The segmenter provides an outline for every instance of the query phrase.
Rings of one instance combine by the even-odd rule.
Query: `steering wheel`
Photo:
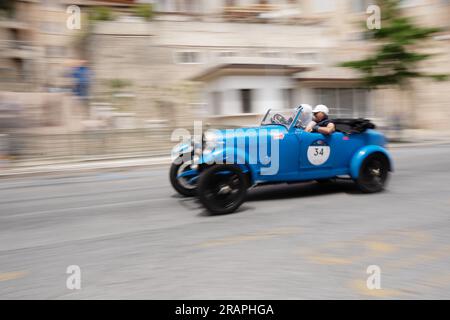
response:
[[[273,115],[272,119],[272,123],[278,123],[284,125],[288,124],[288,122],[284,116],[278,113],[277,113]]]
[[[306,124],[303,123],[302,119],[298,118],[300,119],[297,119],[297,122],[295,126],[297,128],[304,128],[302,129],[306,128]]]

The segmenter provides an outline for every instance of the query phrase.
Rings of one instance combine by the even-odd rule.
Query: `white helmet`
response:
[[[319,105],[318,105],[314,108],[313,113],[323,112],[324,114],[328,116],[329,114],[329,110],[327,106],[321,104]]]
[[[312,121],[312,107],[308,104],[302,104],[298,107],[302,107],[302,111],[300,116],[298,120],[300,126],[305,127],[306,127],[306,125]]]
[[[302,111],[305,113],[312,113],[312,107],[308,104],[302,104],[298,107],[302,107]]]

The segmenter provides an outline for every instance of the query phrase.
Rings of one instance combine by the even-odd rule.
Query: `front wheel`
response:
[[[248,185],[246,176],[239,167],[232,165],[214,165],[203,172],[200,177],[198,184],[198,196],[200,201],[205,207],[209,211],[214,214],[225,214],[233,212],[238,209],[245,199]]]
[[[378,192],[383,190],[388,179],[389,173],[389,163],[386,157],[381,154],[376,153],[368,156],[363,162],[360,168],[359,177],[355,180],[360,190],[366,193],[371,193]]]
[[[172,163],[169,174],[171,183],[174,189],[180,194],[184,196],[190,197],[196,195],[197,185],[198,171],[192,168],[192,160],[187,161],[183,162],[181,157]]]

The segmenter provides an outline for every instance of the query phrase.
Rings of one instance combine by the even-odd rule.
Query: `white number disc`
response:
[[[330,155],[330,148],[324,141],[320,140],[318,140],[308,147],[307,154],[308,159],[311,164],[316,165],[321,165],[325,163],[328,159]]]

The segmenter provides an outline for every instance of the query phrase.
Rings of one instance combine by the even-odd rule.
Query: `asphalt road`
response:
[[[250,192],[248,200],[237,213],[221,216],[208,216],[195,199],[180,198],[170,187],[166,167],[80,174],[0,179],[0,299],[111,299],[208,299],[399,298],[450,298],[450,145],[393,149],[396,170],[385,193],[367,195],[359,193],[351,182],[341,182],[326,186],[313,183],[261,187]],[[69,290],[66,286],[68,265],[78,265],[81,270],[81,290]],[[381,271],[381,289],[369,290],[366,285],[368,265],[378,265]]]

